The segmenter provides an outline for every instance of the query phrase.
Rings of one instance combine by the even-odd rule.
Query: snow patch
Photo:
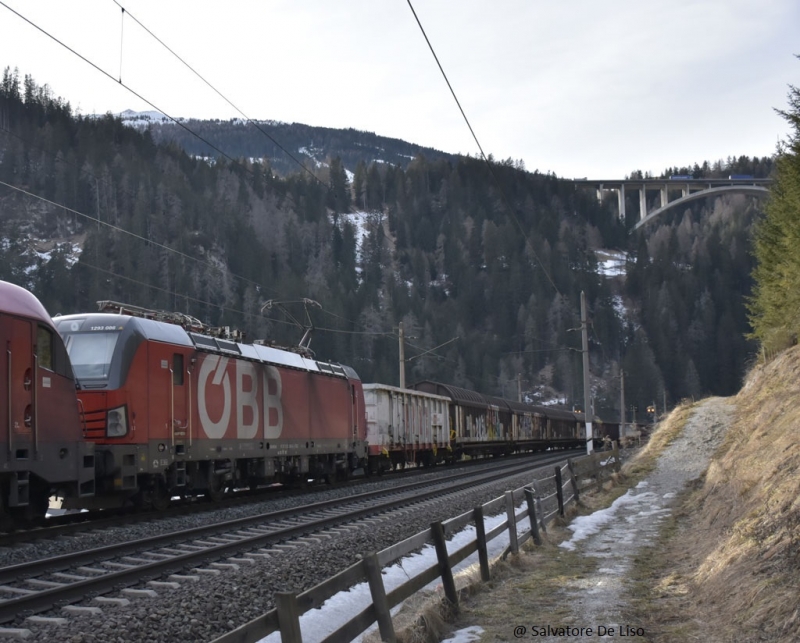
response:
[[[300,625],[304,641],[320,641],[359,613],[372,602],[368,583],[362,582],[328,599],[320,608],[308,611],[300,617]],[[382,570],[383,583],[387,593],[403,584],[429,567],[435,564],[437,560],[434,545],[427,544],[419,553],[409,555],[393,565]],[[454,551],[463,547],[476,539],[475,526],[469,526],[453,536],[448,542],[448,550]],[[508,530],[486,544],[490,560],[500,555],[509,543]],[[485,531],[487,532],[506,520],[506,513],[484,518]],[[478,562],[478,555],[477,551],[453,568],[455,574]],[[280,634],[276,632],[260,640],[259,643],[280,643]],[[438,577],[423,589],[432,592],[442,582]],[[527,520],[521,520],[517,526],[518,536],[528,529]],[[377,629],[377,625],[373,625],[361,636],[355,640],[362,641],[364,636]],[[474,638],[456,638],[456,643],[465,643],[478,640]],[[391,610],[393,615],[401,609],[402,603]],[[524,503],[520,503],[515,510],[516,514],[523,508]],[[473,634],[479,634],[478,628],[472,626]]]
[[[585,539],[590,536],[597,533],[615,518],[619,510],[626,505],[642,504],[646,507],[638,511],[639,515],[645,515],[645,508],[652,508],[652,500],[658,496],[651,492],[645,492],[634,496],[630,489],[626,494],[617,499],[610,507],[595,512],[587,516],[577,516],[567,528],[575,533],[570,540],[562,542],[559,546],[569,550],[575,550],[575,543]]]
[[[441,642],[443,643],[472,643],[480,640],[481,634],[485,631],[479,626],[471,626],[457,631],[449,638]]]
[[[372,229],[381,224],[383,215],[379,212],[358,211],[349,213],[343,213],[339,215],[340,226],[347,222],[354,226],[355,230],[357,272],[360,276],[363,256],[363,248],[367,236]],[[332,215],[330,220],[333,221]]]
[[[128,109],[120,113],[113,115],[121,119],[123,125],[137,129],[144,130],[154,124],[162,124],[172,122],[172,120],[162,113],[154,110],[138,112],[133,110]],[[181,121],[186,120],[178,117],[176,120]]]
[[[626,276],[627,253],[622,251],[602,249],[595,252],[598,263],[597,273],[608,278]]]

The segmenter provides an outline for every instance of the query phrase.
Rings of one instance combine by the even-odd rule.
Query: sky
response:
[[[787,108],[789,85],[800,85],[800,3],[795,0],[495,0],[410,0],[483,151],[499,159],[523,160],[526,168],[569,178],[621,178],[635,170],[659,174],[667,168],[739,156],[771,156],[790,128],[774,110]],[[80,0],[0,0],[0,63],[49,86],[82,114],[158,109],[172,116],[227,119],[242,116],[137,24],[134,17],[186,61],[248,117],[337,128],[354,128],[453,153],[480,155],[480,151],[430,51],[407,0],[229,0],[223,3],[204,0]],[[9,6],[111,75],[104,75],[10,11]],[[142,101],[118,83],[122,81],[153,104]]]

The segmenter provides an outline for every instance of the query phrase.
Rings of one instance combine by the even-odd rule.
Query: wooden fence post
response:
[[[393,625],[390,611],[382,578],[380,565],[376,553],[372,553],[363,559],[363,563],[370,589],[372,601],[375,609],[381,637],[381,640],[387,643],[396,643],[396,637]]]
[[[445,538],[444,529],[441,522],[432,522],[431,526],[444,591],[446,597],[454,606],[458,606],[458,599],[451,567],[450,567]]]
[[[579,501],[579,492],[578,483],[576,475],[574,463],[572,459],[568,459],[568,467],[570,474],[570,479],[576,505]]]
[[[508,523],[510,551],[516,554],[519,550],[517,534],[515,512],[514,510],[513,491],[505,491],[505,496],[507,519]]]
[[[481,577],[482,581],[487,582],[490,580],[490,570],[489,566],[487,544],[486,540],[484,519],[482,506],[477,506],[474,510],[475,523],[476,527],[476,535]]]
[[[559,514],[563,517],[565,513],[563,491],[563,486],[561,468],[560,466],[555,466],[555,478],[557,487],[556,490],[558,504],[559,510]]]
[[[302,636],[299,619],[300,615],[295,593],[287,592],[276,592],[275,599],[278,615],[278,620],[282,643],[302,643]]]
[[[534,542],[537,546],[542,546],[542,540],[539,531],[537,517],[533,493],[532,489],[526,487],[524,491],[526,498],[532,535]]]
[[[541,497],[538,490],[535,480],[531,482],[531,488],[534,494],[534,499],[535,503],[536,511],[539,517],[539,523],[541,531],[545,533],[547,532],[546,525],[544,517],[545,516],[542,505],[541,501]]]

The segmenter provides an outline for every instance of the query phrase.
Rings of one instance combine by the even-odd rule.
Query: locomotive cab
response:
[[[170,492],[180,493],[186,482],[183,462],[188,448],[185,438],[189,399],[185,380],[194,349],[181,328],[131,316],[99,313],[58,317],[55,321],[73,365],[87,440],[96,444],[97,507],[118,505],[130,500],[143,504],[166,505]]]
[[[91,496],[94,492],[94,455],[92,445],[84,443],[75,392],[73,375],[64,345],[46,311],[36,297],[22,288],[0,281],[0,343],[3,349],[3,366],[0,370],[0,387],[4,391],[0,400],[0,434],[5,446],[0,452],[0,508],[6,516],[16,520],[40,517],[47,512],[50,495],[58,495],[68,499]]]

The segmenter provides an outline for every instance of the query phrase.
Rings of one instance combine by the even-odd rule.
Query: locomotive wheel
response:
[[[212,502],[216,503],[221,501],[226,494],[227,488],[222,476],[214,475],[210,481],[206,497]]]
[[[170,495],[163,479],[159,477],[155,480],[150,499],[153,509],[160,512],[166,510],[170,502]]]
[[[47,512],[49,508],[50,498],[50,489],[49,484],[39,478],[33,477],[31,484],[30,496],[28,510],[29,517],[33,522],[43,521],[46,517]]]
[[[14,507],[8,507],[7,512],[12,519],[14,523],[23,524],[35,524],[44,521],[49,505],[49,494],[47,488],[41,484],[33,483],[30,490],[30,495],[28,504],[24,506]]]

